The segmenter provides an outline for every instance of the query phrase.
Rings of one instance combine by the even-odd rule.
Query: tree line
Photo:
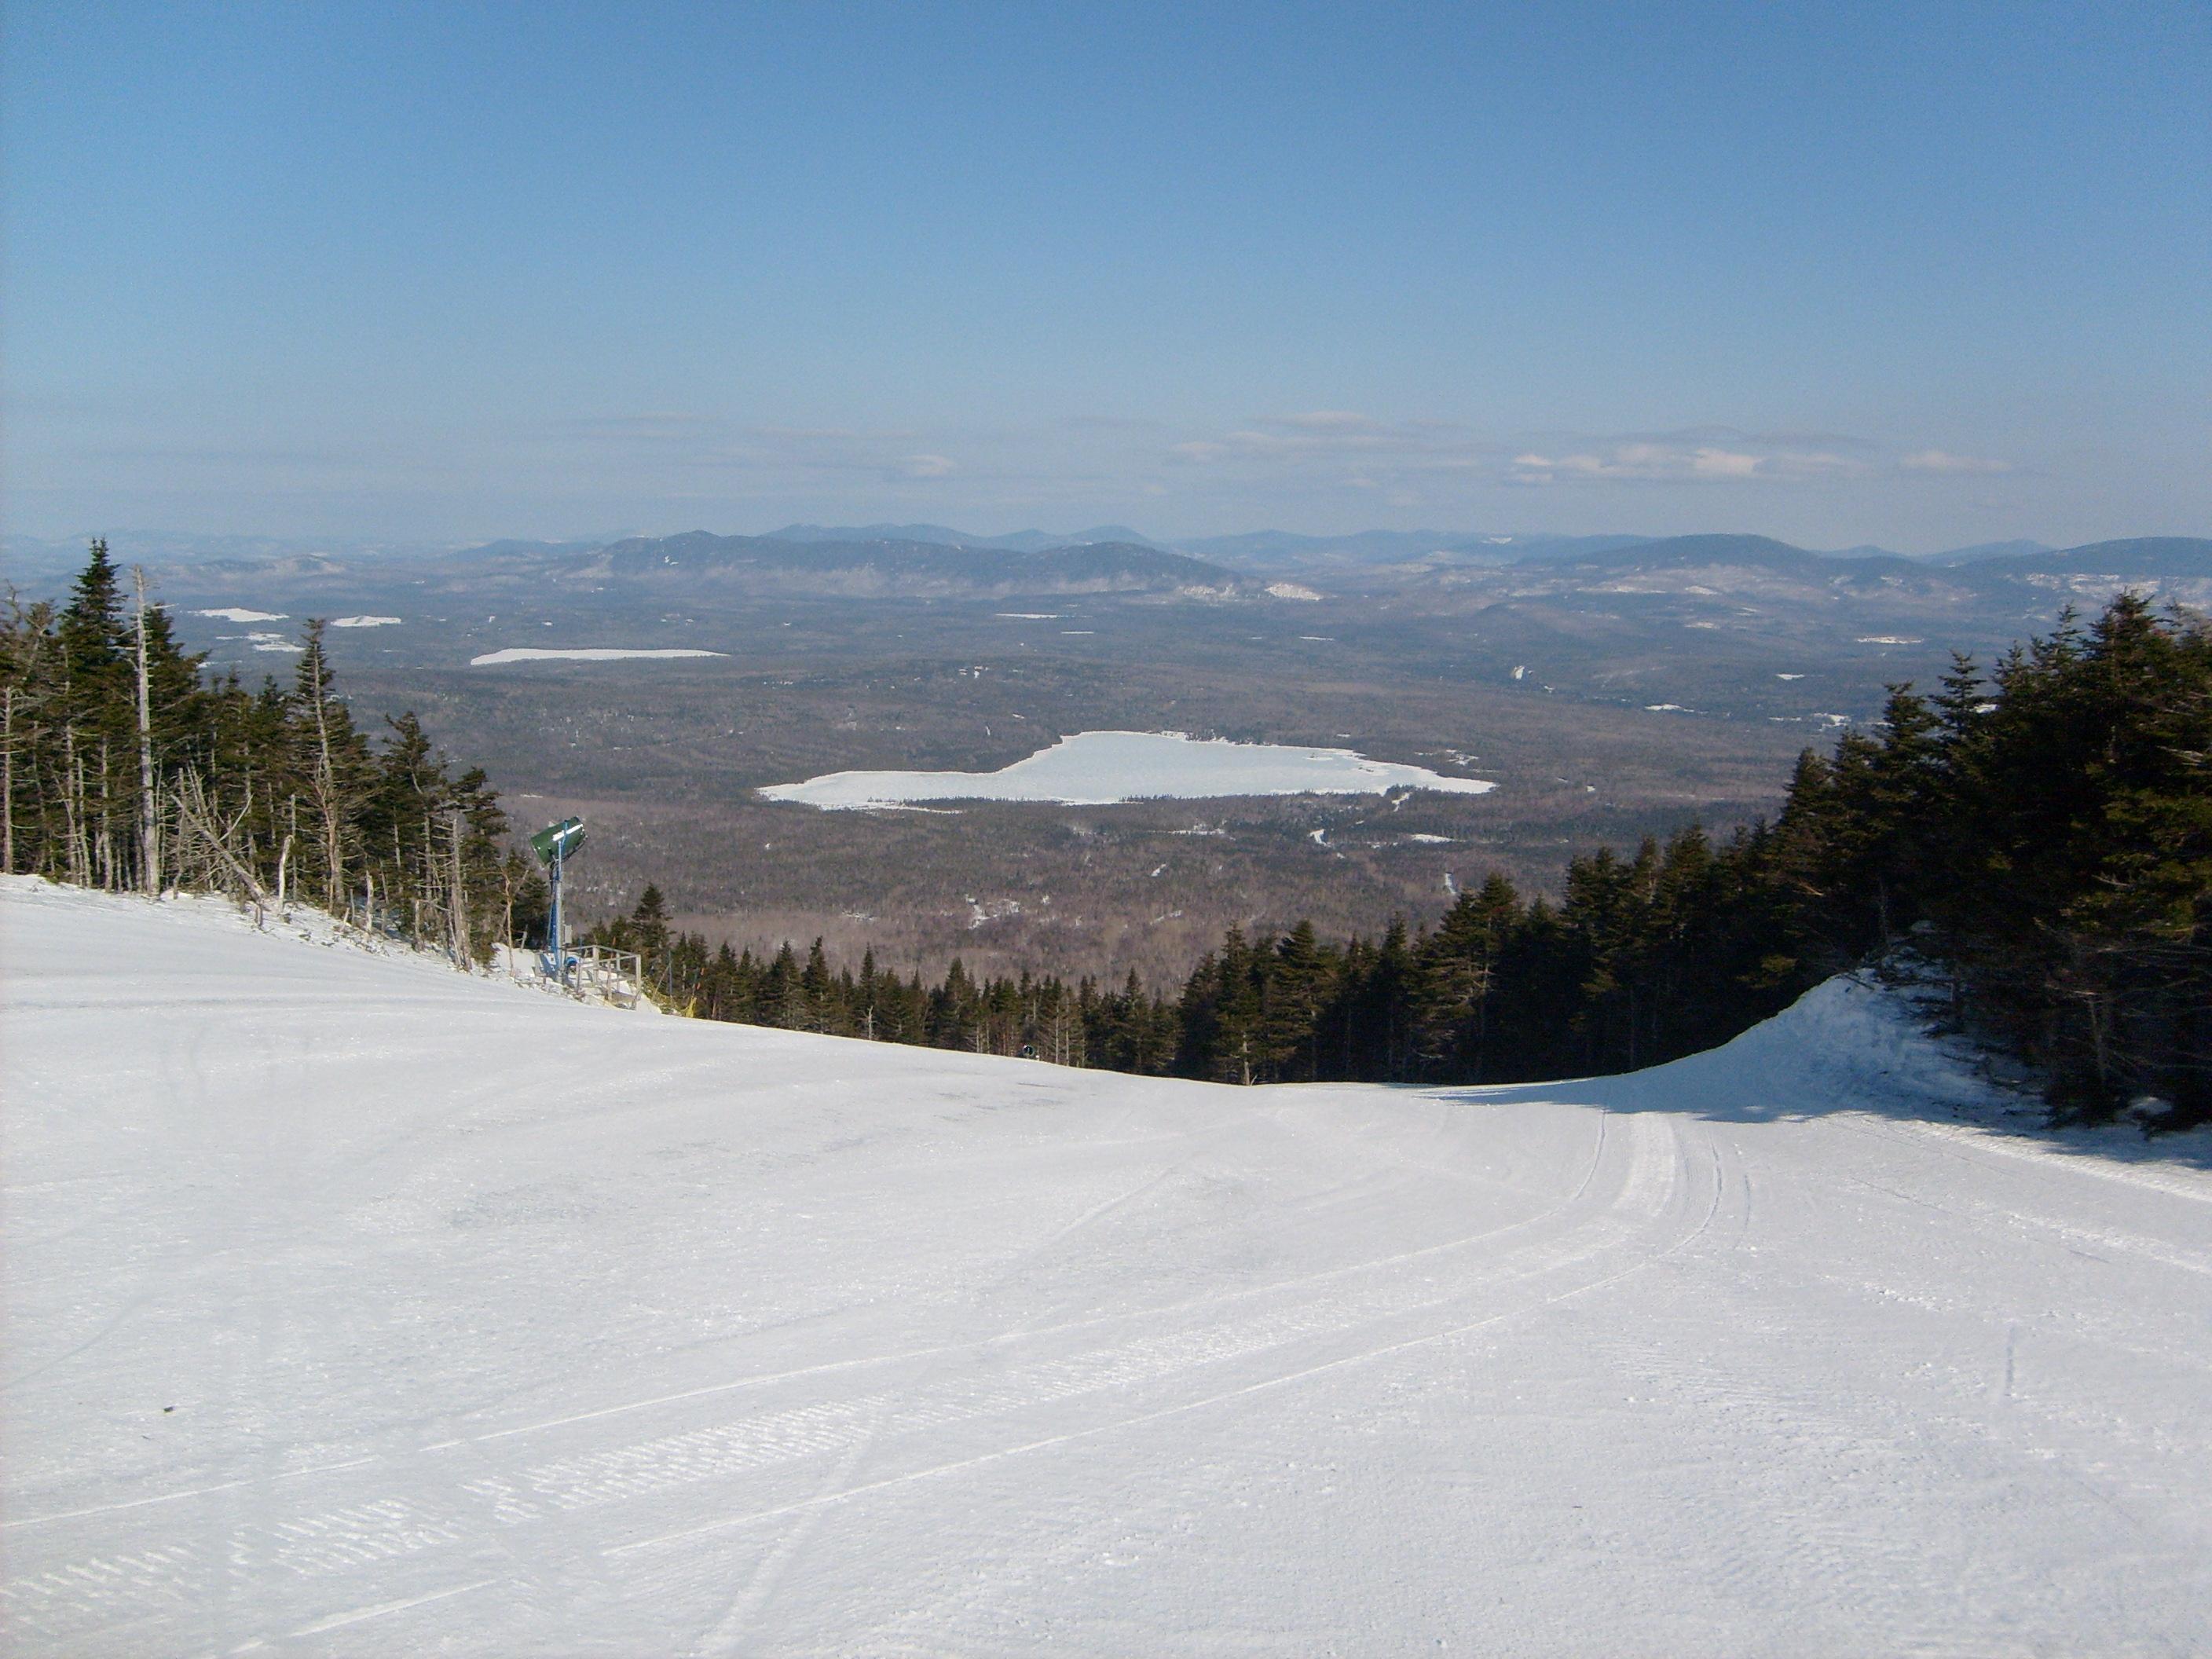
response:
[[[1478,1083],[1626,1071],[1724,1043],[1833,973],[1908,952],[1943,996],[1949,1022],[2039,1066],[2055,1109],[2081,1121],[2107,1118],[2144,1095],[2166,1102],[2174,1126],[2212,1119],[2212,636],[2202,620],[2122,592],[2093,623],[2067,613],[2053,635],[2011,651],[1986,672],[1960,656],[1934,694],[1893,686],[1879,725],[1800,757],[1778,815],[1716,840],[1695,824],[1625,855],[1608,848],[1570,861],[1559,897],[1522,895],[1498,874],[1463,893],[1431,927],[1393,920],[1376,938],[1323,941],[1307,921],[1260,940],[1233,928],[1173,994],[1051,977],[974,979],[957,960],[939,984],[879,971],[871,952],[856,973],[789,946],[765,959],[670,932],[659,890],[598,937],[641,952],[663,994],[704,1017],[1234,1083],[1340,1080]]]
[[[636,952],[659,1000],[703,1018],[1218,1081],[1498,1082],[1634,1069],[1723,1043],[1836,971],[1909,952],[1944,993],[1949,1020],[2039,1066],[2059,1112],[2094,1121],[2149,1095],[2169,1103],[2175,1124],[2212,1119],[2212,630],[2124,592],[2091,623],[2074,617],[1984,671],[1960,657],[1934,694],[1893,686],[1879,724],[1801,756],[1778,816],[1715,840],[1695,824],[1625,855],[1607,848],[1571,860],[1556,900],[1491,875],[1430,926],[1391,920],[1376,937],[1326,941],[1308,921],[1258,939],[1234,928],[1173,990],[1047,975],[976,979],[957,960],[935,984],[862,963],[833,968],[820,945],[758,957],[672,929],[659,889],[586,939]],[[499,943],[543,939],[547,893],[481,769],[454,772],[410,714],[364,733],[336,690],[320,621],[302,626],[290,684],[248,688],[178,647],[167,611],[121,577],[99,541],[64,603],[10,604],[0,628],[0,869],[115,890],[222,890],[262,908],[298,901],[477,964]]]
[[[0,869],[115,891],[224,890],[264,909],[298,902],[314,905],[380,934],[438,946],[462,963],[484,961],[495,944],[542,926],[547,896],[532,864],[507,845],[507,820],[480,768],[454,773],[410,713],[389,720],[379,740],[361,730],[336,690],[321,620],[303,624],[289,685],[270,678],[257,689],[207,673],[204,657],[179,647],[167,609],[148,600],[143,575],[127,585],[97,539],[66,601],[25,604],[11,594],[0,629]]]

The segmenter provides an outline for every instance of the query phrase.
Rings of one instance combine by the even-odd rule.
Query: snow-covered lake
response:
[[[763,796],[830,810],[894,806],[916,802],[955,799],[1041,802],[1092,805],[1150,799],[1191,799],[1303,793],[1376,793],[1407,787],[1474,794],[1495,788],[1489,781],[1446,776],[1419,766],[1372,760],[1349,750],[1198,739],[1183,733],[1101,731],[1075,734],[995,772],[844,771],[761,790]]]
[[[481,666],[544,660],[601,661],[627,659],[660,659],[717,658],[726,656],[726,653],[696,648],[528,647],[507,647],[472,657],[470,665]]]

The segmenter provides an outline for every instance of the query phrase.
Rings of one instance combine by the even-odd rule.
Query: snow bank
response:
[[[1225,1089],[588,1009],[416,960],[258,935],[228,908],[71,894],[0,881],[6,1388],[0,1391],[0,1579],[11,1652],[1435,1654],[2212,1651],[2212,1180],[2183,1164],[2152,1168],[1914,1118],[1966,1081],[1875,990],[1829,987],[1724,1050],[1636,1077],[1504,1090]]]
[[[1954,1118],[1972,1111],[2026,1121],[2042,1115],[2030,1100],[2000,1091],[1984,1078],[1970,1048],[1932,1039],[1907,996],[1867,979],[1841,975],[1814,988],[1781,1014],[1751,1029],[1721,1048],[1637,1074],[1622,1085],[1673,1098],[1687,1081],[1704,1110],[1753,1119],[1810,1110],[1900,1111]]]
[[[1407,787],[1479,794],[1497,787],[1488,781],[1444,776],[1422,767],[1370,760],[1349,750],[1194,739],[1181,732],[1101,732],[1078,733],[994,773],[843,771],[759,791],[767,799],[799,802],[829,810],[877,808],[915,801],[975,799],[1107,805],[1143,799],[1192,799],[1303,793],[1381,793]]]

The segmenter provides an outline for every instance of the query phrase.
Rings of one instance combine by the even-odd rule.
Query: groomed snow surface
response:
[[[101,899],[12,878],[0,893],[6,956],[4,1539],[7,1641],[21,1654],[1824,1655],[2212,1652],[2212,1182],[2120,1139],[2062,1143],[1958,1124],[1936,1103],[1975,1089],[1876,994],[1838,982],[1721,1052],[1623,1079],[1477,1091],[1209,1087],[592,1010],[416,962],[256,933],[217,904]]]
[[[1071,736],[995,772],[843,771],[760,790],[762,796],[833,810],[878,808],[915,802],[958,799],[1023,801],[1096,805],[1145,799],[1192,799],[1302,793],[1379,793],[1406,787],[1477,794],[1496,787],[1490,781],[1444,776],[1423,767],[1370,760],[1352,750],[1194,738],[1184,733],[1097,731]]]

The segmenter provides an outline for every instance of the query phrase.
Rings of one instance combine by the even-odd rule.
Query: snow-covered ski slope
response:
[[[1213,1088],[597,1011],[410,963],[255,934],[220,907],[106,899],[5,883],[4,1629],[21,1654],[2074,1654],[2212,1652],[2212,1185],[2199,1169],[1929,1121],[1920,1091],[1967,1088],[1871,994],[1838,984],[1719,1053],[1626,1079],[1473,1091]]]

